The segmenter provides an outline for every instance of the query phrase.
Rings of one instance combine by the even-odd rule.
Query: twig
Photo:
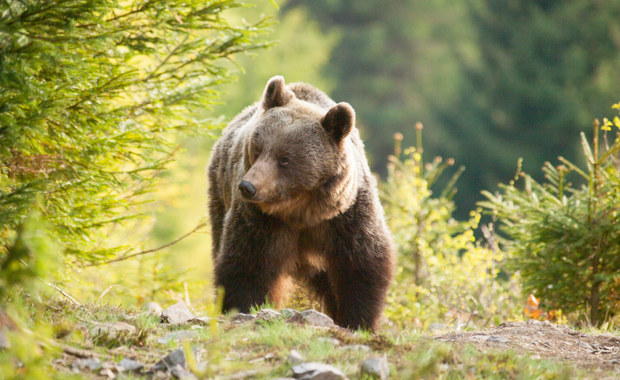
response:
[[[98,354],[92,351],[85,350],[76,348],[66,345],[61,345],[62,351],[67,354],[81,358],[89,358],[99,356]]]
[[[76,305],[81,306],[81,304],[70,295],[60,288],[54,284],[50,282],[47,281],[41,277],[37,275],[36,274],[36,278],[47,285],[51,287],[52,287],[69,300]],[[24,266],[29,267],[29,266],[23,259],[19,259],[19,260]]]
[[[39,279],[55,289],[64,296],[77,306],[81,306],[82,305],[71,296],[63,290],[54,284],[50,282],[48,282],[37,276]]]
[[[191,235],[203,227],[208,223],[205,222],[201,222],[189,232],[169,243],[163,245],[159,247],[143,251],[138,252],[120,257],[106,261],[97,263],[89,264],[85,267],[90,267],[104,265],[112,263],[126,260],[130,258],[155,252],[169,247],[178,243]]]
[[[101,294],[98,299],[98,301],[102,301],[100,300],[111,290],[114,285],[115,284],[111,285],[103,292]]]

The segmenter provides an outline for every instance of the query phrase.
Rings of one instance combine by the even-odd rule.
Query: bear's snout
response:
[[[257,191],[255,186],[251,183],[245,180],[242,180],[239,185],[239,189],[241,193],[242,196],[247,199],[251,199],[255,196],[256,192]]]

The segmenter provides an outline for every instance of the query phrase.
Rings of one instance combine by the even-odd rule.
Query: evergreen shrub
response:
[[[518,170],[518,176],[508,184],[501,184],[499,193],[483,192],[487,199],[480,205],[499,220],[503,248],[509,255],[509,264],[513,271],[519,271],[523,280],[523,290],[539,297],[548,309],[560,309],[594,325],[601,325],[616,316],[620,309],[620,120],[617,116],[612,120],[604,119],[602,126],[595,120],[593,138],[591,142],[581,133],[582,152],[587,165],[584,169],[560,156],[557,167],[547,162],[544,166],[545,182],[537,182],[529,175]],[[620,102],[612,107],[620,112]],[[603,131],[602,140],[598,129]]]
[[[49,226],[50,235],[57,241],[69,262],[100,261],[128,248],[105,240],[114,226],[141,214],[140,204],[149,199],[143,196],[152,189],[158,174],[173,158],[179,139],[184,135],[208,130],[211,121],[205,116],[205,109],[217,99],[213,86],[231,80],[229,60],[236,54],[263,46],[255,40],[269,21],[263,19],[255,24],[231,25],[223,15],[227,9],[242,6],[241,2],[230,0],[134,0],[121,2],[112,0],[45,1],[41,0],[2,0],[0,4],[0,255],[5,255],[18,230],[29,214],[36,210]]]

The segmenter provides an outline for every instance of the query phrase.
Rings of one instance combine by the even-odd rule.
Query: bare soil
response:
[[[497,327],[487,330],[445,334],[435,337],[436,340],[450,343],[463,344],[471,344],[482,350],[487,349],[511,349],[543,358],[566,361],[582,368],[594,368],[609,371],[617,371],[620,380],[620,337],[608,334],[592,335],[574,331],[565,326],[552,324],[547,321],[530,320],[526,322],[509,322],[503,323]]]

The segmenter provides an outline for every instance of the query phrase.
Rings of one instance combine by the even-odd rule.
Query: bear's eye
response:
[[[289,159],[287,157],[283,157],[278,160],[278,165],[281,167],[286,167],[289,163]]]

